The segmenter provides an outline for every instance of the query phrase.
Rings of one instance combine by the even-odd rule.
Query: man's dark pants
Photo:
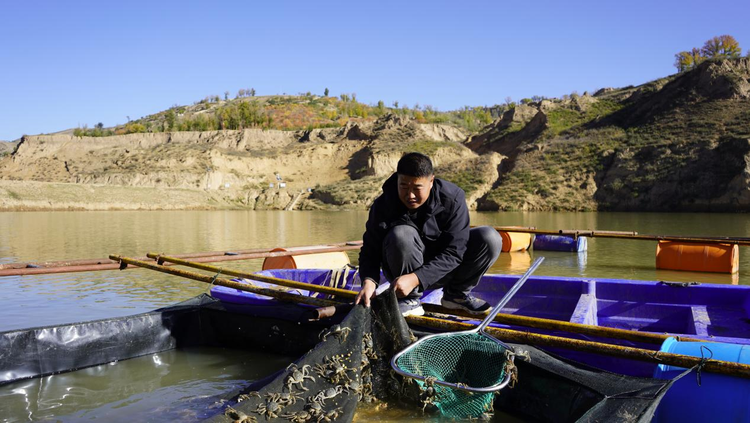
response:
[[[460,296],[468,294],[478,283],[484,273],[489,269],[499,256],[502,246],[502,239],[496,230],[488,226],[471,228],[466,251],[460,265],[429,288],[436,288],[443,287],[445,293],[450,296]],[[425,246],[416,228],[406,225],[400,225],[392,228],[385,237],[382,253],[384,274],[389,281],[393,281],[396,277],[410,273],[422,266],[425,260]],[[422,294],[421,284],[407,296],[413,298],[420,298]]]

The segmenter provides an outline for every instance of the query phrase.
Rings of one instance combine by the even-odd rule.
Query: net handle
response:
[[[484,333],[484,329],[491,323],[500,311],[511,299],[531,275],[544,260],[544,257],[538,257],[529,268],[515,283],[502,298],[498,304],[492,309],[488,315],[479,325],[475,330],[475,331]]]

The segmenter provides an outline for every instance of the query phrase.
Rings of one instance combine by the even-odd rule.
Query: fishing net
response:
[[[478,333],[458,333],[454,334],[435,335],[425,338],[414,348],[409,349],[395,359],[395,364],[403,371],[422,378],[415,379],[423,393],[422,400],[425,404],[432,403],[445,417],[456,418],[467,418],[477,417],[493,411],[494,392],[509,380],[512,369],[512,351],[506,346],[488,337]],[[477,389],[471,390],[456,388],[439,383],[440,380],[458,386],[464,385]],[[487,389],[489,392],[475,392]]]
[[[248,386],[229,402],[230,406],[209,421],[214,422],[284,421],[303,422],[352,421],[358,404],[387,404],[386,409],[410,410],[414,418],[422,412],[426,418],[442,417],[446,420],[492,419],[494,412],[535,421],[558,422],[593,421],[648,423],[671,381],[637,378],[609,373],[564,361],[529,346],[502,343],[489,337],[462,332],[452,333],[455,354],[447,353],[444,338],[432,346],[429,340],[435,334],[411,329],[399,312],[396,296],[391,289],[373,299],[371,310],[358,305],[352,309],[341,307],[341,313],[348,313],[341,322],[342,314],[316,323],[316,327],[330,326],[322,332],[319,343],[291,366]],[[508,383],[506,388],[496,393],[471,393],[462,389],[446,388],[437,383],[404,377],[393,371],[390,361],[401,353],[405,367],[412,366],[413,370],[430,369],[425,378],[471,384],[478,388]],[[347,368],[338,381],[325,376],[325,367],[331,366],[331,360],[337,360]],[[252,337],[254,344],[263,343],[263,336],[254,335],[256,329],[233,334],[231,340],[236,343],[245,336]],[[410,356],[403,351],[420,339],[425,346],[423,354]],[[303,383],[288,385],[296,370],[307,374],[298,379]],[[277,304],[276,314],[294,306]],[[304,329],[308,322],[281,330]],[[350,328],[345,337],[339,336],[344,328]],[[223,323],[220,328],[233,328]]]
[[[225,409],[223,415],[216,416],[210,421],[247,423],[258,421],[325,422],[340,422],[351,421],[358,403],[372,400],[372,380],[369,359],[373,358],[369,311],[362,307],[357,307],[350,311],[344,320],[320,331],[318,335],[320,342],[303,356],[285,368],[269,377],[245,387],[235,399],[236,403]]]
[[[139,356],[173,348],[205,346],[266,351],[285,356],[302,357],[294,362],[298,370],[309,364],[307,374],[317,380],[302,378],[306,391],[299,385],[292,385],[296,399],[286,397],[288,378],[294,367],[286,367],[262,379],[239,384],[237,388],[220,396],[165,404],[165,408],[181,413],[187,408],[194,409],[205,401],[206,407],[193,419],[183,418],[179,421],[194,421],[207,418],[216,423],[244,422],[290,422],[292,413],[302,422],[309,398],[335,386],[317,373],[315,367],[338,355],[349,378],[367,383],[364,391],[342,376],[337,384],[350,385],[332,398],[320,398],[325,405],[325,417],[319,421],[351,422],[357,406],[377,410],[380,404],[389,410],[409,410],[409,418],[400,420],[433,419],[436,408],[425,395],[427,389],[393,373],[389,359],[419,337],[431,335],[422,328],[410,328],[399,313],[395,296],[382,295],[374,299],[371,310],[359,306],[350,311],[343,307],[335,319],[310,322],[305,316],[307,309],[292,304],[277,302],[269,304],[272,314],[256,305],[246,306],[232,305],[204,296],[153,312],[118,318],[12,331],[0,333],[0,387],[7,389],[23,388],[43,395],[51,380],[39,377]],[[518,381],[510,384],[494,397],[495,421],[508,417],[537,422],[650,422],[659,403],[673,381],[634,377],[611,373],[566,360],[526,345],[508,344],[515,353]],[[161,411],[148,421],[176,421]],[[335,323],[341,328],[352,328],[345,336],[334,328]],[[283,409],[275,409],[266,401],[273,398]],[[363,356],[368,358],[369,364],[362,367]],[[26,403],[19,406],[26,417]],[[70,343],[71,335],[76,335],[76,343]],[[384,414],[381,420],[395,420]],[[284,394],[278,397],[268,396],[273,393]],[[359,421],[375,421],[358,417]]]

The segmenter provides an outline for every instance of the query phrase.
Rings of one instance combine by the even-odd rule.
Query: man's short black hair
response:
[[[416,177],[424,177],[433,175],[433,166],[429,157],[423,154],[416,152],[411,152],[403,155],[399,161],[397,167],[397,173],[402,175]]]

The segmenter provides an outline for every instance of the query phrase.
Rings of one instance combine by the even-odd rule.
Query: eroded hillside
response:
[[[748,211],[750,205],[750,58],[705,62],[694,70],[639,86],[616,90],[601,90],[593,95],[573,96],[569,99],[536,103],[506,112],[504,116],[467,141],[467,146],[480,153],[496,151],[509,157],[503,162],[501,178],[492,191],[479,200],[479,210],[614,210],[653,211]]]
[[[22,182],[82,184],[93,188],[114,186],[163,189],[183,189],[209,193],[212,200],[204,207],[238,207],[258,209],[283,209],[298,195],[303,194],[296,206],[301,208],[364,207],[376,195],[382,180],[394,171],[397,160],[404,151],[418,150],[430,153],[438,165],[474,159],[478,156],[460,143],[467,135],[453,125],[419,124],[413,119],[387,115],[373,122],[351,122],[342,127],[294,131],[252,129],[219,131],[134,134],[105,137],[78,137],[70,135],[29,136],[22,139],[13,152],[0,158],[0,178],[4,180],[5,196],[0,195],[5,208],[23,208]],[[336,187],[342,184],[356,188],[356,194],[342,201],[337,199]],[[74,205],[68,199],[63,203],[52,202],[47,208],[87,208],[86,204]],[[121,198],[111,200],[115,208],[124,208]],[[46,208],[36,200],[32,208]],[[187,208],[196,208],[192,198]]]
[[[421,151],[432,156],[439,176],[455,182],[467,192],[467,203],[478,210],[626,210],[653,211],[750,211],[750,58],[706,61],[692,70],[637,86],[531,101],[484,109],[472,108],[440,114],[428,109],[397,109],[369,106],[373,116],[351,117],[361,103],[306,96],[298,99],[266,100],[265,112],[282,113],[292,106],[301,113],[309,106],[311,119],[329,115],[341,126],[300,130],[252,129],[160,132],[171,125],[166,111],[145,119],[157,132],[93,137],[66,135],[28,136],[0,152],[0,209],[39,208],[213,208],[228,207],[266,209],[368,208],[404,151]],[[215,125],[229,106],[240,109],[246,99],[230,102],[201,103],[185,109],[182,125],[210,112]],[[142,205],[148,196],[168,197],[163,190],[183,190],[164,206]],[[128,188],[139,189],[128,202]],[[489,123],[478,129],[477,122]]]

